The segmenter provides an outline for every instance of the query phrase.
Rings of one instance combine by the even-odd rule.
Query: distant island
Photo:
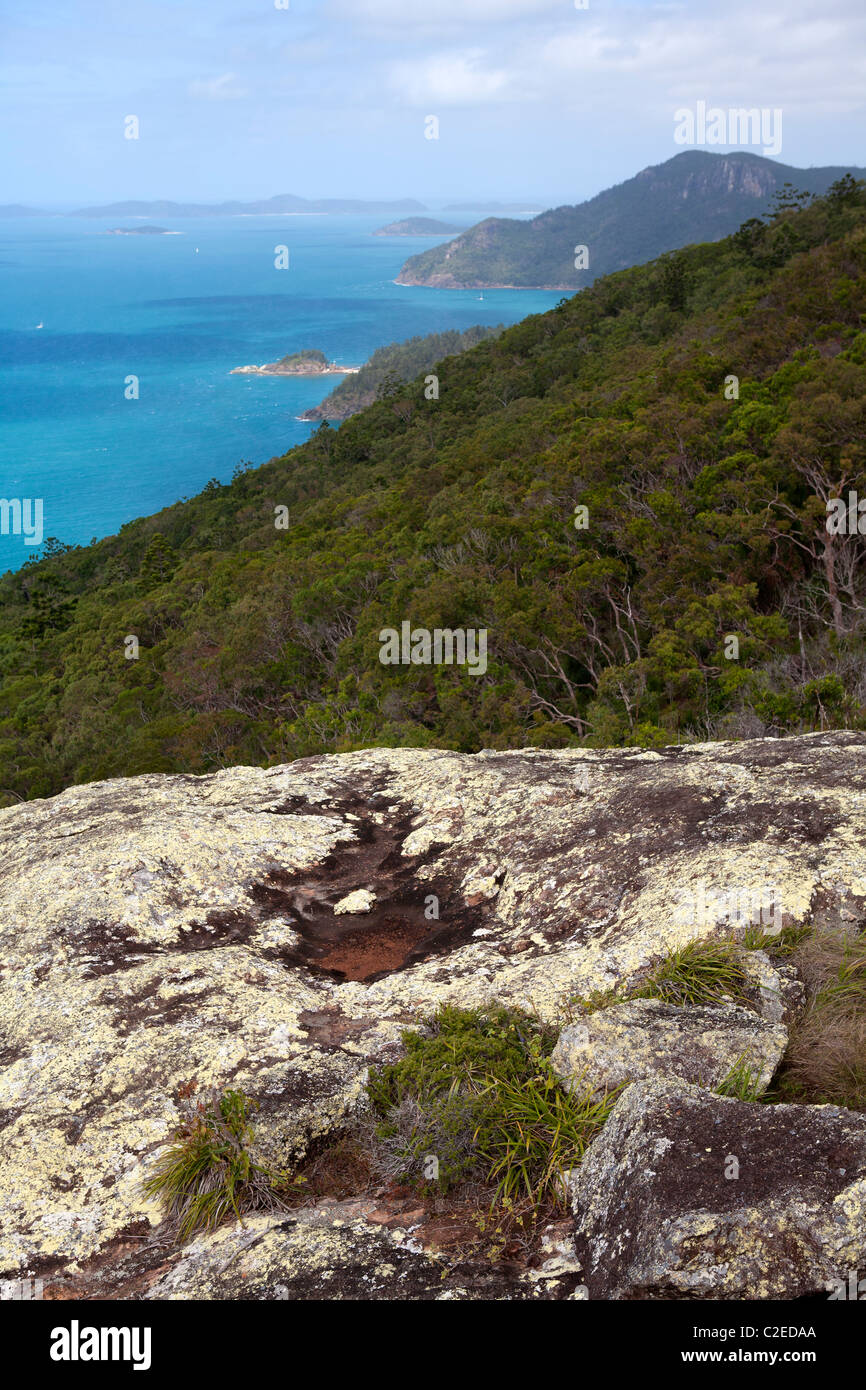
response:
[[[186,218],[234,216],[275,215],[280,216],[310,214],[368,214],[393,216],[399,213],[424,213],[428,208],[413,198],[391,200],[327,199],[308,200],[294,195],[287,194],[246,202],[232,200],[216,204],[184,203],[167,200],[140,201],[134,200],[85,207],[65,215],[76,217],[159,217]]]
[[[276,362],[259,365],[246,365],[232,369],[231,374],[239,374],[281,376],[345,375],[357,373],[360,369],[356,367],[340,366],[333,362],[329,362],[325,354],[318,350],[304,350],[283,357]]]
[[[179,235],[180,233],[174,232],[166,228],[149,224],[136,227],[118,227],[107,230],[107,235]]]
[[[20,204],[9,204],[5,205],[0,205],[0,218],[4,218],[40,216],[45,216],[52,215],[39,208],[36,208]]]
[[[396,236],[419,236],[458,233],[466,228],[442,222],[436,219],[423,217],[411,217],[391,223],[386,226],[375,231],[372,235],[379,236],[391,235]]]

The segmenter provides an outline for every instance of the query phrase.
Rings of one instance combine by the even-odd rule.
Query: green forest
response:
[[[376,745],[436,746],[457,749],[664,744],[866,725],[866,536],[827,529],[827,500],[866,494],[866,189],[846,176],[819,200],[784,189],[766,219],[750,219],[734,235],[599,279],[589,288],[438,365],[439,399],[426,399],[423,377],[398,385],[335,429],[323,422],[307,443],[258,468],[240,463],[233,478],[81,549],[47,541],[42,557],[0,578],[0,800],[5,804],[53,793],[74,782],[154,771],[203,772],[238,763],[265,764]],[[489,655],[483,675],[457,665],[381,665],[379,632],[408,620],[415,626],[486,629]]]
[[[322,419],[341,421],[375,401],[393,393],[399,385],[413,380],[422,373],[429,371],[443,358],[461,353],[485,340],[499,335],[505,326],[489,326],[474,325],[463,331],[455,329],[419,336],[378,348],[356,374],[344,377],[319,405],[306,411],[302,418],[309,420]]]
[[[410,258],[402,268],[397,282],[457,287],[498,285],[572,290],[584,288],[599,276],[641,263],[689,243],[713,240],[733,233],[743,221],[766,210],[773,195],[786,183],[803,184],[813,195],[822,195],[845,174],[844,168],[829,166],[801,170],[744,150],[721,155],[694,149],[686,150],[581,203],[549,209],[527,221],[504,218],[487,218],[445,245],[435,246]],[[587,262],[575,254],[579,247],[587,248]],[[852,171],[860,178],[865,170]]]

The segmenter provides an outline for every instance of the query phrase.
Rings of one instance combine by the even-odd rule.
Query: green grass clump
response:
[[[230,1090],[221,1096],[214,1094],[210,1101],[194,1100],[187,1094],[181,1094],[182,1119],[174,1135],[175,1143],[162,1155],[155,1175],[146,1182],[144,1190],[162,1200],[181,1244],[199,1230],[213,1229],[232,1213],[242,1223],[243,1212],[278,1210],[286,1205],[276,1190],[288,1184],[288,1178],[254,1161],[247,1147],[253,1135],[248,1116],[254,1104],[241,1090]]]
[[[712,1088],[716,1094],[745,1101],[756,1101],[760,1099],[764,1089],[761,1084],[759,1067],[753,1067],[748,1056],[743,1054],[720,1083]]]
[[[595,990],[586,996],[579,996],[568,999],[565,1007],[568,1022],[573,1021],[572,1007],[576,1005],[581,1016],[589,1015],[609,1008],[627,1001],[627,994],[615,989]]]
[[[519,1011],[499,1008],[485,1012],[444,1007],[429,1021],[423,1033],[404,1032],[405,1055],[399,1061],[372,1072],[367,1089],[378,1120],[376,1134],[380,1170],[385,1175],[422,1186],[435,1182],[443,1193],[466,1178],[495,1186],[495,1200],[505,1203],[519,1197],[562,1205],[565,1199],[563,1172],[576,1164],[613,1105],[613,1096],[594,1103],[564,1094],[548,1062],[558,1032]]]
[[[569,1020],[574,1006],[584,1016],[636,999],[658,999],[678,1006],[727,1003],[733,1001],[744,1004],[751,1003],[755,985],[743,962],[743,949],[756,949],[756,946],[740,945],[732,939],[720,940],[695,940],[678,949],[671,951],[637,983],[620,989],[595,990],[586,996],[570,997],[563,1006]]]
[[[775,933],[766,931],[760,924],[752,924],[746,928],[743,939],[744,950],[762,950],[778,960],[792,956],[801,944],[811,933],[812,929],[810,925],[788,926]]]
[[[490,1087],[491,1104],[484,1135],[483,1154],[489,1166],[488,1179],[497,1183],[496,1195],[500,1201],[513,1201],[525,1196],[538,1206],[545,1199],[562,1206],[566,1199],[564,1173],[579,1164],[588,1145],[605,1122],[619,1094],[619,1089],[598,1099],[580,1098],[566,1093],[548,1066],[521,1081],[506,1081]]]
[[[652,970],[639,987],[629,992],[629,998],[655,998],[677,1005],[701,1005],[734,1002],[749,1003],[755,985],[743,965],[741,955],[735,943],[729,941],[703,940],[690,942],[685,946],[671,952]]]

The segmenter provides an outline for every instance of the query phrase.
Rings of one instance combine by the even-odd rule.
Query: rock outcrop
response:
[[[226,1227],[195,1240],[154,1279],[139,1280],[135,1290],[147,1299],[318,1300],[322,1299],[411,1301],[483,1299],[530,1301],[584,1298],[585,1292],[575,1268],[550,1260],[547,1267],[511,1278],[491,1265],[452,1268],[447,1260],[420,1247],[408,1230],[399,1227],[388,1229],[369,1224],[350,1202],[332,1207],[301,1209],[284,1218],[260,1217],[246,1222],[245,1228]]]
[[[235,768],[204,777],[150,775],[71,788],[59,796],[0,812],[0,1275],[65,1276],[151,1236],[161,1214],[142,1186],[176,1119],[179,1086],[241,1087],[259,1102],[256,1135],[266,1158],[283,1164],[344,1124],[361,1102],[369,1065],[394,1057],[402,1033],[445,1001],[471,1007],[506,1002],[560,1021],[565,1000],[634,983],[668,950],[772,914],[774,924],[847,919],[862,926],[866,893],[866,736],[842,733],[784,740],[643,750],[483,752],[474,756],[426,750],[378,749],[269,768]],[[781,1014],[784,982],[767,960],[756,993]]]
[[[667,1299],[684,1297],[747,1300],[792,1298],[830,1289],[866,1264],[866,1117],[833,1106],[757,1105],[714,1095],[681,1082],[635,1083],[627,1088],[573,1180],[576,1245],[590,1299]]]
[[[591,1097],[633,1081],[676,1078],[707,1087],[716,1087],[739,1066],[746,1066],[755,1094],[765,1091],[782,1058],[789,1034],[781,1023],[770,1023],[753,1011],[735,1005],[680,1007],[654,999],[636,999],[598,1012],[562,1030],[550,1061],[568,1088]]]

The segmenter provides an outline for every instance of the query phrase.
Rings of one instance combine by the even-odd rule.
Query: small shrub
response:
[[[563,1171],[576,1165],[613,1103],[613,1097],[592,1104],[564,1093],[550,1067],[549,1058],[558,1031],[518,1011],[499,1008],[485,1012],[444,1007],[429,1021],[424,1031],[404,1033],[405,1057],[372,1073],[367,1089],[376,1115],[377,1164],[383,1175],[424,1187],[436,1183],[442,1193],[458,1182],[475,1179],[495,1186],[495,1199],[502,1203],[521,1198],[564,1204]]]
[[[276,1190],[290,1179],[255,1162],[247,1149],[252,1136],[249,1113],[254,1104],[241,1090],[230,1090],[220,1097],[215,1092],[210,1102],[194,1100],[188,1092],[180,1092],[182,1118],[174,1136],[175,1142],[161,1157],[155,1175],[146,1182],[145,1191],[162,1199],[182,1244],[198,1229],[212,1229],[233,1213],[242,1224],[242,1212],[277,1210],[286,1206]]]

